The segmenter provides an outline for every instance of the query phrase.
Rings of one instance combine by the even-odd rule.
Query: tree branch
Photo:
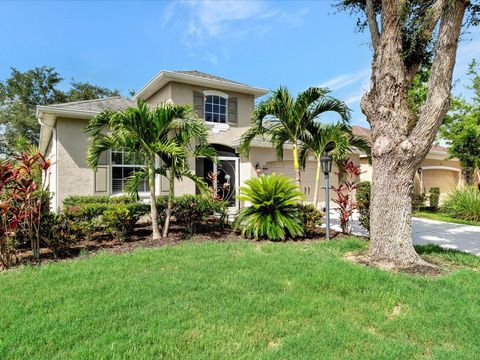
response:
[[[367,0],[366,3],[366,11],[367,23],[368,23],[371,36],[372,44],[374,51],[375,52],[377,48],[380,41],[380,33],[376,16],[374,7],[373,0]]]
[[[419,30],[419,39],[426,47],[432,38],[435,28],[442,14],[442,11],[445,5],[445,0],[437,0],[430,9],[426,15],[423,23]],[[410,66],[407,70],[407,78],[410,84],[418,70],[421,62],[416,62]]]
[[[452,76],[464,14],[468,1],[466,0],[457,0],[445,3],[442,12],[438,39],[435,48],[435,55],[428,87],[429,89],[426,101],[422,108],[419,116],[419,120],[404,143],[404,147],[413,147],[412,155],[422,159],[427,154],[440,126],[442,121],[448,110],[450,101],[450,95],[452,83]]]

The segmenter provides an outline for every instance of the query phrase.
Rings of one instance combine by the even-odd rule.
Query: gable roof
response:
[[[172,71],[162,70],[159,73],[134,95],[133,99],[141,99],[146,100],[170,82],[174,81],[177,82],[195,85],[208,87],[221,90],[233,91],[241,93],[250,94],[256,97],[262,96],[268,93],[267,89],[260,88],[251,86],[238,82],[206,73],[195,70],[177,71]]]
[[[37,106],[37,114],[40,118],[43,112],[55,113],[62,114],[64,111],[66,116],[70,111],[72,115],[77,112],[80,116],[82,112],[86,115],[94,115],[105,110],[124,110],[129,107],[137,105],[134,101],[120,96],[104,98],[98,99],[81,101],[41,106]]]

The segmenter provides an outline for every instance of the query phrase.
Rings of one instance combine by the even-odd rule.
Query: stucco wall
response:
[[[161,102],[164,102],[171,99],[171,84],[169,83],[154,94],[152,96],[145,100],[146,103],[150,105],[155,105]]]
[[[195,91],[202,92],[206,90],[217,90],[213,88],[201,87],[182,83],[170,82],[171,90],[171,99],[176,104],[182,105],[186,104],[193,105],[193,92]],[[250,123],[250,116],[254,101],[254,96],[240,93],[223,90],[218,90],[227,94],[231,97],[236,97],[238,100],[238,122],[237,127],[247,127]],[[230,124],[230,126],[235,127],[235,125]]]

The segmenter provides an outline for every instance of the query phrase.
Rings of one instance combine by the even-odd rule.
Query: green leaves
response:
[[[294,238],[298,236],[302,236],[304,232],[302,218],[299,212],[298,204],[302,201],[304,196],[290,178],[280,175],[273,174],[267,176],[263,175],[258,178],[251,178],[245,182],[247,186],[240,188],[240,193],[239,200],[249,202],[251,205],[241,209],[239,214],[234,224],[234,228],[241,230],[242,235],[252,238],[267,238],[271,240],[283,240],[288,237]]]

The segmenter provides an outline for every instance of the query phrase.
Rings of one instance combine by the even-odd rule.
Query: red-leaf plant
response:
[[[4,161],[0,162],[0,266],[5,268],[9,267],[15,256],[14,247],[14,240],[19,230],[24,230],[30,239],[33,253],[35,257],[39,258],[40,236],[39,232],[40,228],[41,214],[45,208],[45,204],[48,200],[46,193],[47,189],[42,187],[41,182],[41,175],[46,175],[46,172],[50,166],[50,161],[45,159],[43,155],[39,153],[32,155],[24,152],[16,159],[16,162]]]
[[[354,210],[356,209],[357,205],[354,199],[353,193],[357,189],[358,183],[357,184],[358,178],[361,172],[359,166],[349,159],[346,159],[339,164],[339,171],[334,173],[339,176],[339,187],[331,186],[331,188],[335,193],[337,197],[331,201],[337,204],[340,217],[340,224],[342,232],[347,234],[351,232],[351,225],[350,221]]]

